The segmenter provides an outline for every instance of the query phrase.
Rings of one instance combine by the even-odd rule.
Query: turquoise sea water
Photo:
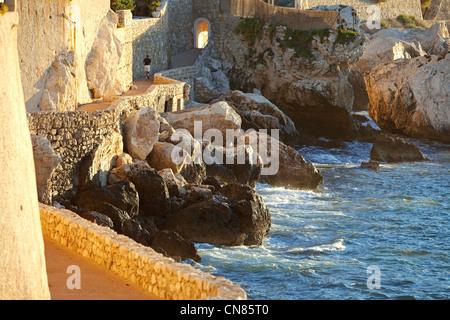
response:
[[[263,185],[257,185],[257,191],[263,198],[271,213],[272,223],[271,231],[262,246],[231,247],[196,244],[202,260],[194,266],[217,275],[223,276],[242,286],[247,293],[249,300],[258,299],[308,300],[329,299],[355,299],[359,300],[380,299],[450,299],[450,145],[433,142],[412,140],[430,160],[425,162],[390,164],[383,164],[378,172],[360,167],[361,162],[370,160],[370,150],[373,144],[357,142],[345,143],[341,149],[325,149],[318,147],[305,147],[298,150],[307,160],[312,162],[322,171],[324,182],[317,191],[297,191]],[[374,274],[371,270],[378,270],[380,274]]]

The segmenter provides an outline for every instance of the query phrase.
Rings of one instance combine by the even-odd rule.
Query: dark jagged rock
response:
[[[192,241],[221,245],[228,245],[232,246],[241,245],[260,245],[264,237],[270,229],[271,221],[269,212],[260,196],[248,186],[236,184],[231,184],[221,188],[219,192],[196,201],[192,204],[167,217],[164,227],[166,229],[175,231],[184,237]]]
[[[426,160],[426,158],[417,146],[403,139],[385,134],[380,134],[375,141],[371,150],[370,154],[371,160],[377,161],[388,162],[406,162],[421,161]]]
[[[166,184],[162,176],[154,169],[144,162],[140,162],[132,167],[129,178],[135,186],[139,194],[139,200],[140,212],[145,216],[155,216],[160,218],[164,218],[169,214],[171,206],[169,192]]]
[[[173,231],[164,230],[154,233],[150,246],[159,252],[163,252],[167,255],[177,260],[184,260],[191,259],[195,261],[200,261],[200,257],[194,244],[187,240],[177,233]]]

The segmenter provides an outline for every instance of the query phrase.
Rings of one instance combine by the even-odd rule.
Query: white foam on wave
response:
[[[313,252],[325,252],[342,251],[346,249],[346,248],[343,243],[345,241],[342,239],[338,239],[330,243],[324,244],[311,246],[309,247],[295,247],[285,251],[291,253]]]

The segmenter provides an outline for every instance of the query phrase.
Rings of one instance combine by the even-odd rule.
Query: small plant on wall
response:
[[[152,12],[154,12],[161,6],[161,2],[160,1],[148,0],[148,5],[151,11]]]
[[[1,15],[5,14],[8,10],[8,8],[4,3],[0,3],[0,15]]]
[[[111,9],[115,11],[120,10],[134,10],[135,8],[135,4],[134,0],[110,0],[110,5]]]

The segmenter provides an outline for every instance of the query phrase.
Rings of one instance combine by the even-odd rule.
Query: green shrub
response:
[[[409,29],[415,28],[424,27],[424,25],[418,21],[416,19],[414,16],[410,16],[402,14],[402,15],[397,16],[396,20],[401,23],[401,25],[405,28],[411,28]]]
[[[262,30],[265,24],[265,22],[257,18],[244,18],[238,25],[234,30],[236,34],[242,34],[246,40],[250,42],[251,46],[255,44],[256,38],[261,39],[262,37]]]
[[[135,6],[134,0],[110,0],[110,5],[111,9],[115,11],[120,10],[134,10]]]
[[[340,28],[337,30],[338,34],[336,41],[338,43],[343,44],[347,44],[357,39],[359,35],[359,33],[353,30]]]

